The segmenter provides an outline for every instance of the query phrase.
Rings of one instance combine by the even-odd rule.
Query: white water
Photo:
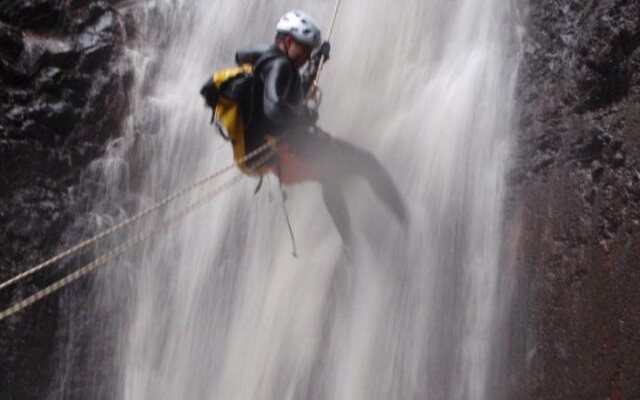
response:
[[[294,259],[274,178],[254,197],[255,181],[247,179],[133,255],[114,263],[102,277],[101,303],[114,298],[127,299],[124,322],[118,326],[116,393],[123,399],[487,399],[500,397],[501,373],[507,368],[498,358],[501,314],[508,297],[499,286],[502,206],[517,63],[516,28],[511,0],[421,0],[391,1],[343,0],[332,42],[334,51],[321,80],[325,94],[319,124],[334,134],[373,152],[393,174],[409,204],[412,222],[405,233],[362,183],[355,183],[349,191],[349,203],[359,240],[349,262],[343,256],[340,240],[313,183],[290,189],[288,205],[301,257]],[[112,146],[110,155],[99,164],[114,189],[104,203],[134,198],[144,206],[231,162],[230,149],[211,128],[197,89],[213,70],[232,63],[234,50],[251,42],[270,42],[278,16],[293,7],[307,10],[327,27],[334,1],[158,0],[142,3],[140,28],[144,35],[136,56],[139,78],[130,135]],[[194,201],[202,191],[167,211]]]

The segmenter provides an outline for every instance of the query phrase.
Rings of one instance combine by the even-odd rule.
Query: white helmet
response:
[[[278,33],[282,33],[289,34],[295,38],[299,42],[303,44],[314,48],[320,45],[321,41],[321,32],[311,17],[302,11],[292,10],[283,15],[278,22],[276,29]]]

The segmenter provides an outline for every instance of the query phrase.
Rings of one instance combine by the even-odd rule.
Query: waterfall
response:
[[[271,176],[254,196],[255,180],[246,178],[137,251],[115,261],[99,278],[101,302],[126,299],[117,325],[116,392],[124,399],[499,399],[505,367],[499,359],[502,313],[510,298],[500,276],[503,202],[508,163],[519,46],[514,6],[510,0],[423,0],[391,1],[343,0],[332,39],[332,55],[320,79],[324,94],[319,123],[326,130],[375,154],[395,179],[407,201],[411,216],[410,226],[400,227],[364,184],[355,180],[346,190],[358,242],[346,253],[321,199],[318,185],[310,183],[289,188],[287,202],[300,256],[294,259],[280,201],[277,180]],[[108,208],[105,203],[147,205],[232,162],[231,149],[216,133],[197,90],[214,70],[233,64],[235,50],[247,44],[272,42],[277,17],[294,7],[314,15],[323,28],[329,24],[334,4],[331,0],[288,1],[148,0],[139,5],[139,46],[131,51],[139,70],[128,134],[111,145],[108,155],[93,167],[103,172],[112,190],[95,202],[96,214]],[[143,231],[233,176],[233,172],[135,228]],[[115,243],[126,240],[128,233],[114,239]]]

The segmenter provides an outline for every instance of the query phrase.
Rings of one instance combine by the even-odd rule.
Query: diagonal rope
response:
[[[205,196],[179,213],[161,223],[156,225],[149,231],[136,235],[128,241],[89,263],[81,268],[30,296],[18,302],[0,313],[0,321],[16,313],[73,282],[78,279],[88,274],[123,253],[127,250],[147,240],[160,232],[164,231],[197,208],[202,206],[213,198],[239,181],[240,175],[231,181]]]
[[[19,301],[8,308],[0,312],[0,321],[11,316],[68,285],[82,277],[87,275],[128,250],[146,241],[161,232],[165,231],[170,227],[197,209],[203,206],[213,199],[239,182],[243,175],[239,174],[225,184],[210,192],[194,203],[184,208],[176,214],[146,231],[138,234],[126,242],[92,261],[79,269],[28,297]],[[273,154],[269,153],[267,155],[260,158],[254,168],[258,167],[268,160]]]
[[[1,290],[63,259],[112,234],[141,219],[162,207],[228,172],[235,167],[247,161],[260,154],[269,148],[270,144],[266,143],[250,153],[219,170],[168,196],[146,209],[115,225],[73,246],[29,269],[0,284],[0,290]]]

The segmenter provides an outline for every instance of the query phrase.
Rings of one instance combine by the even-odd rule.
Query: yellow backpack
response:
[[[210,80],[202,87],[201,92],[207,105],[212,108],[212,121],[216,126],[221,136],[226,140],[230,141],[232,146],[234,159],[237,163],[240,170],[248,176],[261,176],[270,170],[270,166],[264,166],[253,168],[248,167],[243,159],[246,155],[245,138],[245,127],[241,113],[239,100],[226,95],[228,86],[233,85],[236,92],[243,92],[238,97],[250,96],[253,83],[253,66],[249,64],[244,64],[240,66],[228,68],[215,72]]]

